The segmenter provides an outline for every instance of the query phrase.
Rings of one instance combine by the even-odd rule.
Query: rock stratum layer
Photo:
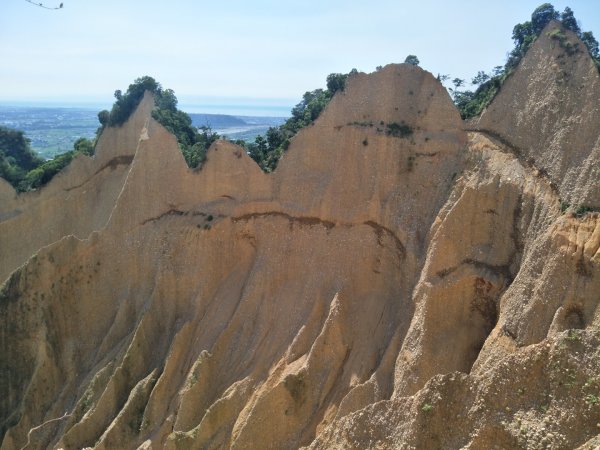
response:
[[[18,196],[5,184],[0,185],[0,273],[5,281],[0,298],[0,448],[103,449],[326,449],[403,448],[408,449],[597,448],[600,425],[600,219],[597,213],[581,215],[561,211],[561,200],[592,207],[600,204],[598,176],[600,123],[597,119],[600,82],[586,55],[561,53],[548,33],[544,33],[477,123],[467,130],[444,88],[428,73],[412,65],[391,65],[371,75],[355,74],[313,125],[299,132],[274,173],[265,175],[241,148],[222,140],[214,143],[201,170],[188,170],[173,136],[151,118],[152,99],[147,95],[127,124],[103,132],[94,158],[81,157],[41,191]],[[569,76],[564,93],[546,87],[562,78],[561,60]],[[395,124],[410,127],[411,134],[394,133]],[[578,131],[569,135],[565,122]]]

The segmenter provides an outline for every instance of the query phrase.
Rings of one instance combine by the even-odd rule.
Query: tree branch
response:
[[[51,10],[55,10],[62,9],[63,7],[63,3],[59,3],[61,4],[57,7],[48,7],[41,3],[37,3],[31,0],[24,0],[27,2],[33,5],[46,9]]]

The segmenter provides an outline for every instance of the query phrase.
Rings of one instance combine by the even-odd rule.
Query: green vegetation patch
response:
[[[561,48],[565,50],[568,55],[571,56],[579,52],[579,44],[570,42],[567,37],[565,33],[564,33],[559,29],[555,29],[548,33],[548,36],[552,39],[557,40]]]
[[[34,169],[44,162],[30,147],[29,140],[24,137],[23,131],[15,130],[6,127],[0,126],[0,176],[6,180],[16,188],[17,188],[30,170]]]
[[[600,212],[600,208],[595,208],[591,206],[587,205],[572,205],[568,202],[561,199],[560,202],[560,209],[561,213],[565,213],[570,210],[577,218],[581,218],[590,213],[595,213]]]
[[[95,141],[84,138],[75,141],[73,149],[65,153],[57,155],[53,159],[45,161],[41,158],[31,149],[29,140],[25,138],[22,131],[14,130],[4,127],[0,127],[0,176],[9,182],[17,191],[22,192],[36,189],[50,181],[54,176],[70,163],[73,158],[79,154],[93,155],[94,151]]]

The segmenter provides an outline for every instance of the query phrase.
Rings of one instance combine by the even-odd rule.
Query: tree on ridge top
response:
[[[404,63],[410,64],[412,65],[419,66],[420,61],[419,60],[417,56],[415,55],[409,54],[405,59]]]

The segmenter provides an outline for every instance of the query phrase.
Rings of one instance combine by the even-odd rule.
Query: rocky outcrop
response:
[[[107,130],[97,158],[103,158],[125,138],[136,145],[115,195],[101,175],[90,177],[88,189],[105,193],[111,211],[93,225],[65,227],[60,236],[22,250],[25,266],[6,258],[7,279],[0,294],[0,432],[3,450],[30,448],[96,449],[293,448],[572,448],[592,445],[599,431],[600,219],[597,213],[579,216],[561,211],[557,174],[527,161],[500,131],[467,131],[443,86],[421,68],[405,64],[351,77],[315,123],[298,133],[274,174],[264,174],[239,146],[217,140],[200,170],[188,170],[173,136],[150,117],[150,104],[145,102],[120,130]],[[67,173],[45,189],[65,201]],[[531,51],[522,64],[542,67],[543,52]],[[43,204],[17,197],[25,214]],[[16,215],[0,224],[14,233]],[[494,102],[511,93],[507,84]],[[530,95],[538,95],[534,79]]]
[[[600,119],[600,75],[583,42],[571,31],[563,28],[559,22],[553,21],[544,29],[514,73],[509,76],[498,95],[475,123],[476,128],[508,141],[527,163],[531,164],[547,175],[557,188],[562,200],[572,205],[600,208],[600,170],[598,164],[600,157],[600,136],[597,129]]]

